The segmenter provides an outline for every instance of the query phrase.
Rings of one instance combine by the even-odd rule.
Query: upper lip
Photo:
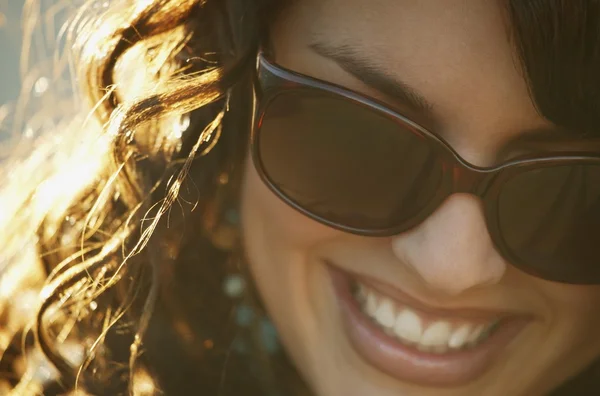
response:
[[[470,307],[458,308],[454,307],[448,308],[443,308],[428,304],[408,294],[404,291],[386,282],[377,280],[371,277],[346,270],[342,270],[360,282],[388,297],[402,305],[405,305],[409,307],[433,317],[468,320],[480,322],[488,322],[496,320],[501,320],[508,317],[522,316],[531,316],[525,313],[512,310],[492,308],[478,308]]]

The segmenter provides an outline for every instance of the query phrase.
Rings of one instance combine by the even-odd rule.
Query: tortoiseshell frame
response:
[[[384,237],[395,235],[408,230],[425,220],[446,198],[455,193],[468,193],[480,198],[483,203],[486,222],[490,235],[498,250],[509,263],[530,274],[545,279],[564,283],[585,284],[599,284],[600,280],[573,274],[566,262],[562,274],[541,272],[535,268],[544,267],[525,263],[515,254],[506,243],[499,226],[498,201],[502,185],[507,180],[523,172],[546,167],[570,165],[594,164],[600,166],[600,153],[565,152],[555,156],[531,156],[503,163],[497,166],[486,168],[473,165],[464,160],[444,139],[391,109],[381,102],[340,86],[297,73],[277,65],[271,61],[266,53],[259,51],[255,79],[255,108],[250,143],[251,155],[259,176],[273,192],[290,206],[312,219],[341,231],[363,236]],[[272,182],[262,164],[259,147],[261,124],[270,104],[280,93],[307,90],[343,98],[367,109],[385,116],[401,126],[399,130],[410,131],[418,137],[427,141],[437,154],[442,165],[442,178],[436,194],[422,210],[407,221],[397,225],[383,229],[361,229],[331,221],[307,210],[288,196]]]

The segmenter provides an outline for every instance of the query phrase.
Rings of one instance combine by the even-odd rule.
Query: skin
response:
[[[567,285],[541,280],[519,271],[499,255],[489,238],[479,200],[467,195],[453,195],[417,228],[391,238],[367,238],[336,231],[303,216],[277,198],[261,181],[252,163],[248,160],[242,195],[243,232],[249,263],[262,297],[289,354],[315,393],[322,396],[361,395],[393,396],[404,395],[543,395],[588,365],[600,352],[600,317],[593,308],[600,303],[599,287]],[[432,120],[406,109],[407,115],[443,136],[467,161],[480,166],[493,165],[506,144],[536,128],[552,126],[535,111],[510,43],[506,20],[496,2],[475,0],[455,0],[440,8],[440,2],[431,0],[302,0],[285,10],[271,28],[276,63],[299,72],[333,82],[385,101],[389,99],[352,76],[333,62],[309,48],[316,39],[332,45],[353,44],[375,66],[408,85],[432,104]],[[384,281],[425,303],[438,309],[471,308],[530,314],[534,319],[511,343],[486,373],[470,383],[456,387],[436,388],[403,382],[376,369],[357,354],[344,334],[337,302],[323,261],[330,260],[342,269]],[[403,103],[389,103],[402,109]]]

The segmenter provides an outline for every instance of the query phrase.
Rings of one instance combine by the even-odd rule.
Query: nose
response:
[[[502,278],[506,270],[506,263],[496,250],[486,226],[481,200],[469,194],[453,194],[432,214],[423,222],[408,232],[392,237],[392,250],[399,261],[411,267],[417,273],[430,289],[452,296],[461,294],[467,290],[496,283]]]

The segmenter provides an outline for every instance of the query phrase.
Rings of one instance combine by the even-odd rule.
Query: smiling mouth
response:
[[[383,372],[403,381],[426,386],[443,387],[464,385],[481,376],[492,368],[499,359],[505,358],[510,345],[532,319],[530,315],[487,310],[441,310],[428,307],[397,290],[388,286],[381,288],[377,282],[344,271],[331,264],[327,264],[339,305],[346,335],[352,347],[363,360]]]
[[[359,281],[353,283],[352,294],[364,314],[370,318],[383,332],[407,346],[414,347],[420,351],[437,354],[451,353],[455,351],[475,348],[488,338],[500,326],[500,319],[494,319],[481,323],[450,318],[440,319],[429,318],[422,312],[405,304],[401,304]]]

